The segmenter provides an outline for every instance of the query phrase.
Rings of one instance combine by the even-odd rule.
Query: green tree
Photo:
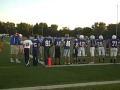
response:
[[[57,31],[58,33],[57,28],[58,30],[58,25],[54,24],[52,24],[50,28],[49,26],[49,31],[50,35],[54,37],[57,36]]]
[[[96,22],[96,24],[95,22],[93,26],[92,24],[92,29],[95,36],[98,38],[99,35],[103,35],[106,30],[107,30],[107,27],[105,23],[101,22],[100,23]]]
[[[87,27],[83,28],[83,35],[88,36],[92,35],[93,34],[92,30],[93,31],[91,28]]]
[[[5,28],[5,26],[3,22],[0,22],[0,33],[2,34],[6,33]]]
[[[110,39],[112,35],[116,35],[116,24],[110,24],[107,26],[107,30],[106,34],[107,34]]]
[[[25,35],[31,35],[32,34],[33,26],[29,24],[25,23],[20,22],[22,23],[17,24],[17,32],[22,34]]]
[[[2,26],[4,31],[3,32],[7,34],[11,34],[10,35],[14,33],[16,31],[15,24],[11,22],[8,22],[4,23],[3,21]]]

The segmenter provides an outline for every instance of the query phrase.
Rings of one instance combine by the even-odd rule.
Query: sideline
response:
[[[96,66],[109,65],[116,65],[120,64],[120,63],[99,63],[91,64],[87,63],[89,64],[76,64],[64,65],[57,65],[45,66],[46,67],[63,67],[76,66]]]
[[[35,90],[46,89],[44,90],[48,89],[52,89],[63,88],[78,87],[87,86],[100,85],[113,84],[115,84],[120,83],[120,80],[115,80],[117,81],[108,81],[94,82],[80,83],[70,84],[56,85],[43,86],[29,87],[16,88],[6,89],[1,89],[4,90]]]

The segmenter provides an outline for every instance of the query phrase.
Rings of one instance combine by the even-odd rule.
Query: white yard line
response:
[[[57,65],[45,66],[46,67],[62,67],[75,66],[94,66],[98,65],[96,66],[101,65],[111,65],[120,64],[120,63],[96,63],[94,64],[76,64],[64,65]]]
[[[46,67],[62,67],[75,66],[90,66],[103,65],[111,65],[120,64],[120,63],[96,63],[92,64],[86,63],[88,64],[81,64],[83,63],[79,64],[75,64],[65,65],[54,65],[48,66],[43,64],[45,63],[43,61],[39,61],[39,63]]]
[[[115,80],[117,81],[108,81],[94,82],[80,83],[70,84],[56,85],[43,86],[29,87],[16,88],[6,89],[1,89],[4,90],[35,90],[46,89],[44,90],[48,89],[52,89],[63,88],[78,87],[87,86],[100,85],[113,84],[115,84],[120,83],[120,80]]]
[[[114,63],[116,64],[112,63],[102,63],[90,64],[77,64],[65,65],[54,65],[48,66],[43,64],[45,63],[43,61],[39,61],[39,63],[43,65],[45,67],[66,67],[73,66],[71,67],[76,66],[93,66],[106,65],[111,65],[120,64],[120,63]],[[17,68],[22,67],[26,67],[24,65],[22,66],[8,66],[4,67],[6,66],[0,67],[0,69],[3,68],[15,68],[19,67]],[[32,67],[31,65],[30,67]]]
[[[120,63],[114,63],[116,64],[112,63],[101,63],[89,64],[76,64],[64,65],[54,65],[48,66],[43,64],[45,63],[43,61],[39,61],[39,63],[43,65],[45,67],[66,67],[73,66],[71,67],[76,66],[93,66],[106,65],[111,65],[120,64]],[[3,68],[15,68],[19,67],[17,68],[22,67],[26,67],[24,65],[22,66],[8,66],[4,67],[6,66],[0,67],[0,69]],[[30,67],[32,67],[31,65]]]
[[[10,44],[9,42],[5,41],[5,43]]]

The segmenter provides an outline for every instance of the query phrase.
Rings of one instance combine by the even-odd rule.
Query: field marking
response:
[[[57,65],[45,66],[46,67],[62,67],[75,66],[94,66],[107,65],[111,65],[120,64],[120,63],[99,63],[91,64],[87,63],[89,64],[76,64],[64,65]]]
[[[45,63],[43,61],[39,61],[40,64],[45,67],[66,67],[73,66],[71,67],[76,66],[98,66],[102,65],[100,66],[105,65],[116,65],[120,64],[120,63],[102,63],[88,64],[77,64],[63,65],[54,65],[48,66],[43,64]],[[5,68],[15,68],[19,67],[17,68],[22,67],[27,67],[23,65],[19,66],[8,66],[4,67],[6,66],[0,67],[0,69]],[[28,66],[31,67],[33,66]]]
[[[10,44],[9,42],[5,41],[5,43]]]
[[[78,87],[89,86],[100,85],[113,84],[115,84],[120,83],[120,80],[115,80],[117,81],[108,81],[94,82],[80,83],[70,84],[56,85],[40,86],[32,87],[27,87],[17,88],[3,89],[1,90],[35,90],[46,89],[44,90],[48,89],[52,89],[63,88]]]

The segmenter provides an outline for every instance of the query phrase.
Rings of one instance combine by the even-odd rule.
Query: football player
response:
[[[33,45],[32,46],[33,60],[33,66],[38,66],[38,58],[40,45],[40,39],[39,41],[38,36],[39,35],[35,34],[34,39],[32,41]]]
[[[103,61],[104,63],[105,54],[105,50],[104,45],[105,47],[103,37],[104,36],[100,35],[98,40],[96,41],[98,46],[99,59],[99,63],[102,56]]]
[[[52,38],[49,36],[48,36],[44,38],[42,43],[44,48],[44,63],[46,66],[48,62],[48,58],[50,57],[50,48],[51,48],[53,44],[52,43]]]
[[[62,39],[58,37],[57,38],[56,37],[54,41],[55,49],[55,65],[58,64],[60,65],[60,61],[61,53],[61,47]],[[57,59],[58,59],[58,60],[57,61]]]
[[[96,36],[92,35],[90,37],[90,49],[91,59],[92,59],[90,63],[90,64],[94,64],[95,62],[95,48],[96,42],[95,37]]]
[[[78,63],[82,62],[79,60],[81,60],[81,56],[83,56],[83,60],[84,60],[83,62],[85,63],[85,53],[86,44],[86,40],[85,40],[83,35],[80,35],[78,42],[78,61],[79,59]]]
[[[64,50],[64,64],[66,64],[70,65],[70,52],[71,40],[69,37],[69,34],[65,34],[64,45],[63,44]],[[65,61],[68,60],[68,62]]]
[[[78,55],[78,36],[75,36],[75,38],[73,42],[73,60],[74,58],[73,64],[76,64],[77,63]]]
[[[25,59],[25,65],[28,66],[29,64],[29,59],[31,53],[32,55],[32,44],[33,44],[31,40],[30,41],[29,36],[26,36],[26,38],[23,42],[24,53]]]
[[[119,40],[117,39],[116,35],[113,35],[111,40],[110,41],[109,46],[110,44],[110,51],[111,59],[111,63],[114,62],[115,63],[116,62],[116,58],[118,49],[118,44]]]

